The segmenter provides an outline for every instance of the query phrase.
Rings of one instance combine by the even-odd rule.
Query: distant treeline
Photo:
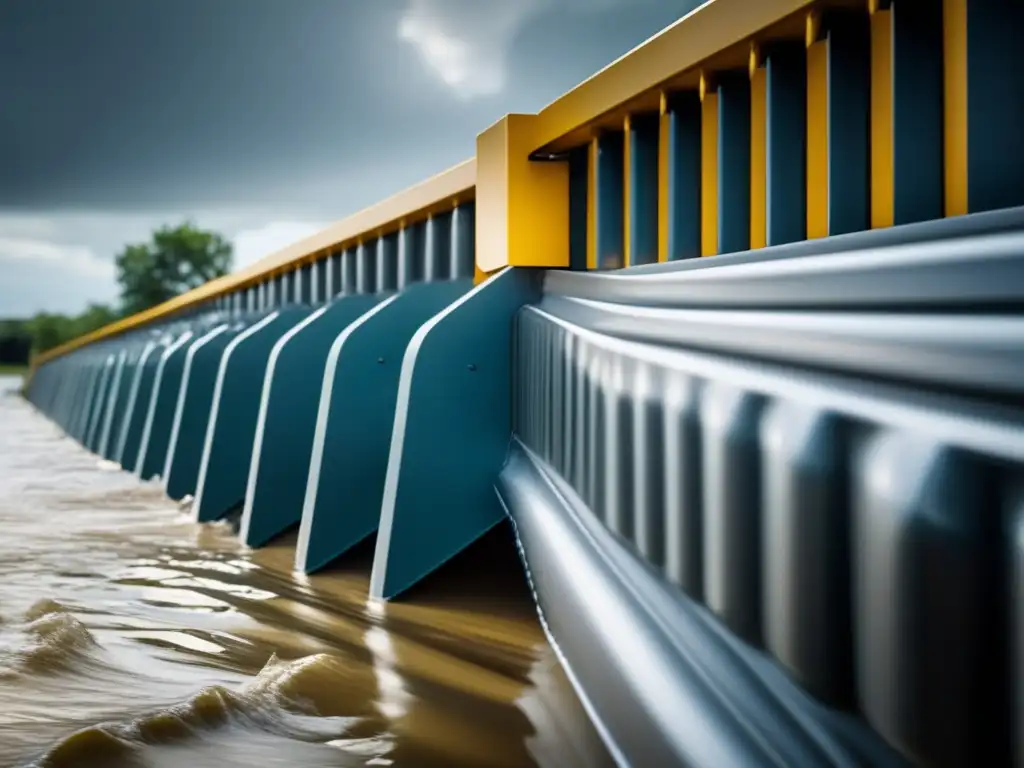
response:
[[[110,307],[94,304],[81,314],[76,316],[47,313],[40,313],[31,318],[23,320],[0,320],[0,364],[13,365],[28,364],[31,354],[48,351],[77,337],[98,329],[118,319],[121,314]]]
[[[45,352],[124,317],[147,309],[229,272],[233,254],[230,242],[217,233],[198,229],[188,221],[176,227],[163,227],[155,231],[149,243],[128,245],[115,259],[121,297],[120,306],[116,308],[92,303],[83,313],[73,316],[49,313],[40,313],[29,319],[0,320],[0,365],[27,365],[32,355]]]
[[[7,366],[22,366],[27,365],[30,359],[33,341],[31,335],[23,330],[21,321],[0,321],[0,367]]]

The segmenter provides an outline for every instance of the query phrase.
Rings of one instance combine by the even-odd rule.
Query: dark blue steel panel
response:
[[[357,245],[355,252],[355,277],[354,292],[363,294],[376,292],[377,283],[376,254],[373,241]]]
[[[944,215],[943,70],[943,10],[941,2],[910,2],[906,1],[892,4],[892,58],[894,224],[903,224],[939,218]]]
[[[252,446],[251,462],[247,462],[245,475],[240,478],[242,492],[248,482],[241,532],[242,540],[250,546],[261,546],[300,520],[305,496],[316,421],[327,356],[333,341],[346,327],[378,302],[379,295],[355,295],[338,300],[324,311],[295,326],[292,332],[283,337],[271,357],[262,391],[263,401],[257,414],[253,414],[254,429],[257,415],[261,423],[255,437],[258,444]]]
[[[411,337],[423,323],[472,287],[470,278],[457,281],[415,285],[381,304],[335,341],[330,354],[317,432],[303,514],[303,527],[295,566],[310,573],[328,564],[377,530],[387,469],[402,358]]]
[[[305,264],[300,267],[298,272],[299,284],[298,290],[296,298],[298,303],[308,305],[312,302],[312,264]]]
[[[1024,39],[1024,4],[1016,0],[966,0],[967,9],[968,169],[968,208],[973,212],[1024,204],[1024,66],[1022,62],[1021,44]]]
[[[451,259],[453,216],[453,212],[443,212],[430,218],[426,225],[426,236],[423,280],[430,282],[451,279]]]
[[[272,314],[234,338],[225,351],[218,374],[218,386],[212,405],[197,484],[194,508],[197,520],[210,521],[222,518],[243,500],[245,492],[268,360],[275,343],[289,330],[309,315],[309,307],[294,307]]]
[[[128,418],[125,423],[120,445],[118,460],[124,470],[132,472],[136,470],[140,442],[148,413],[148,409],[160,360],[166,348],[164,344],[156,345],[142,364],[138,384]]]
[[[624,136],[620,131],[601,135],[598,139],[596,178],[596,201],[597,209],[595,213],[596,231],[596,257],[598,269],[614,269],[623,267],[624,235],[623,205],[624,197]]]
[[[341,293],[342,289],[342,266],[343,252],[339,251],[334,253],[330,256],[331,267],[328,271],[329,275],[328,288],[328,299],[333,299]]]
[[[391,598],[416,583],[480,537],[504,517],[492,486],[506,456],[511,429],[511,357],[513,316],[525,304],[537,298],[535,279],[528,271],[507,269],[475,288],[426,323],[415,333],[403,360],[389,462],[370,589],[373,597]]]
[[[631,117],[630,131],[628,137],[630,144],[630,177],[627,181],[628,188],[630,224],[629,228],[630,244],[630,265],[636,265],[653,263],[658,261],[658,202],[659,180],[658,158],[659,142],[659,115],[638,114]]]
[[[397,290],[398,278],[398,233],[391,233],[376,240],[371,247],[375,248],[376,258],[376,290],[384,292]]]
[[[422,281],[424,273],[425,241],[425,222],[418,222],[400,230],[398,234],[398,243],[397,254],[398,258],[397,281],[397,286],[400,291],[413,283]]]
[[[766,53],[766,223],[767,245],[775,245],[803,240],[806,236],[806,51],[803,41],[791,44],[772,46]]]
[[[101,372],[90,403],[88,422],[82,443],[84,447],[91,451],[95,448],[106,410],[106,406],[116,363],[114,355],[108,353],[101,363]]]
[[[108,422],[105,428],[103,438],[97,452],[103,458],[110,460],[116,459],[117,445],[126,413],[141,352],[141,343],[139,339],[134,339],[126,343],[125,356],[116,390],[111,402],[112,410],[108,418]]]
[[[350,247],[342,253],[341,267],[342,283],[342,292],[347,295],[356,292],[358,268],[357,265],[357,259],[358,249],[355,247]]]
[[[668,141],[668,217],[668,261],[701,257],[701,106],[698,92],[680,92],[669,96],[667,105]]]
[[[870,224],[870,29],[867,16],[860,12],[840,15],[830,20],[827,34],[828,100],[828,219],[829,235],[836,235],[867,230]]]
[[[475,251],[475,203],[471,202],[460,204],[453,213],[452,250],[452,261],[450,273],[452,279],[474,277]]]
[[[222,356],[228,344],[242,328],[236,326],[210,339],[201,346],[196,345],[192,350],[191,364],[182,381],[184,396],[175,414],[175,430],[170,444],[163,478],[167,493],[173,499],[178,500],[195,493],[202,453],[214,392],[215,384]]]
[[[329,256],[317,260],[313,265],[313,273],[314,277],[313,284],[314,290],[313,303],[316,305],[321,305],[329,301],[327,280],[328,276],[327,272],[328,268]]]
[[[750,82],[746,73],[728,73],[720,78],[718,92],[718,254],[748,250],[750,243]]]
[[[141,440],[136,470],[143,480],[148,480],[163,472],[177,405],[177,401],[189,348],[199,340],[194,336],[176,349],[169,349],[162,363],[162,369],[158,369],[158,378],[155,383],[146,423]]]
[[[569,246],[570,250],[569,265],[570,270],[583,271],[587,270],[587,216],[589,173],[588,146],[573,149],[569,154]]]

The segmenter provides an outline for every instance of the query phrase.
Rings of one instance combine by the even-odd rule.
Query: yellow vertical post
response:
[[[632,216],[631,203],[633,178],[632,167],[632,138],[631,134],[632,128],[631,118],[628,114],[624,119],[623,127],[624,131],[623,138],[623,202],[622,206],[623,224],[623,267],[629,267],[631,263],[631,220]]]
[[[660,98],[658,160],[658,262],[664,262],[668,260],[669,242],[669,177],[671,116],[669,115],[667,94],[662,92]]]
[[[819,12],[808,13],[806,28],[807,102],[806,107],[807,125],[806,150],[806,227],[808,239],[824,237],[829,234],[829,181],[828,66],[829,44],[827,40],[819,39],[821,35]]]
[[[475,218],[476,263],[482,273],[489,274],[507,266],[530,267],[569,267],[569,183],[568,162],[540,162],[529,159],[534,142],[535,115],[510,114],[479,134],[477,142]]]
[[[597,269],[597,189],[598,155],[598,140],[595,136],[590,142],[588,149],[587,205],[587,270]]]
[[[701,256],[714,256],[718,253],[717,219],[718,176],[717,161],[718,101],[718,94],[712,90],[707,78],[703,73],[700,80],[701,114]]]
[[[761,66],[760,53],[756,45],[752,45],[749,58],[749,72],[751,81],[750,180],[750,249],[763,248],[767,242],[767,71]]]
[[[870,66],[871,70],[871,186],[871,227],[876,228],[892,226],[894,219],[894,171],[893,138],[892,72],[892,11],[879,9],[873,5],[870,22],[871,38]]]
[[[944,211],[946,216],[962,215],[968,213],[968,97],[967,74],[967,0],[944,0],[943,9],[944,119]]]

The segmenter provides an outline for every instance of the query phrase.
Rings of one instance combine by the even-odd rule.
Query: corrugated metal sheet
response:
[[[1019,614],[1008,557],[1021,546],[1011,530],[1024,483],[1024,410],[1020,402],[1024,355],[1024,322],[1014,301],[1024,282],[1008,279],[1024,267],[1024,240],[1018,231],[923,246],[900,244],[892,252],[870,251],[651,273],[623,271],[609,275],[549,273],[542,303],[521,311],[517,331],[516,436],[588,507],[592,517],[678,589],[680,604],[703,604],[737,637],[768,653],[805,689],[836,708],[858,711],[896,750],[931,765],[965,765],[982,751],[1008,760],[1011,658],[1010,620]],[[754,306],[770,306],[784,293],[805,307],[793,312],[736,309],[730,283]]]

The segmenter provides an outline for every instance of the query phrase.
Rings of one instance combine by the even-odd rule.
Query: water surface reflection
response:
[[[609,761],[544,640],[504,530],[401,604],[366,604],[369,547],[342,568],[309,580],[291,574],[292,542],[285,541],[254,553],[241,548],[227,525],[198,526],[158,490],[83,451],[12,392],[14,380],[0,383],[0,766],[188,766],[496,765],[603,765]]]

